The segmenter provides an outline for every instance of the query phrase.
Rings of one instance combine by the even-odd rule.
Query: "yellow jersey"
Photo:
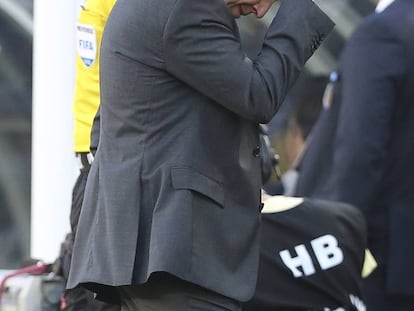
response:
[[[74,116],[74,152],[90,152],[90,137],[93,120],[100,103],[99,74],[99,51],[104,27],[110,12],[116,0],[87,0],[81,7],[76,28],[76,41],[77,45],[76,68],[76,75],[74,95],[74,102],[72,108]]]

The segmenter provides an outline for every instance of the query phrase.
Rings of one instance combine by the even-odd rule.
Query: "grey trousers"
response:
[[[240,303],[232,299],[193,284],[182,280],[167,273],[160,272],[152,275],[148,282],[143,285],[133,286],[122,286],[118,288],[122,306],[121,311],[216,311],[241,311],[241,307]]]

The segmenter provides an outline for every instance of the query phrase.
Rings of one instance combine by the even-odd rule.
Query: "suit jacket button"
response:
[[[253,156],[256,157],[260,157],[260,146],[256,146],[253,151]]]

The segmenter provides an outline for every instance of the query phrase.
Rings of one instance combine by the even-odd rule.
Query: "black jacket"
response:
[[[337,126],[332,130],[335,134],[323,137],[330,125],[325,115],[315,132],[301,165],[301,174],[298,186],[298,194],[348,202],[360,208],[365,215],[368,223],[368,245],[380,265],[386,266],[387,272],[386,288],[388,292],[393,293],[414,295],[414,247],[414,154],[414,12],[414,2],[410,0],[396,0],[384,12],[367,17],[357,29],[344,50],[339,67],[340,80],[337,84],[339,95],[333,103],[335,109],[329,109],[330,119],[338,118]],[[313,169],[326,165],[330,166],[327,174],[318,175]],[[329,146],[325,150],[314,151],[321,146]],[[308,171],[313,171],[313,179],[308,175]],[[309,182],[319,185],[316,189]]]
[[[268,205],[272,204],[276,207],[283,205],[285,200],[293,200],[288,197],[274,197],[266,201],[262,218],[259,271],[256,291],[253,299],[243,306],[243,311],[330,310],[341,308],[345,310],[357,310],[356,305],[364,302],[361,293],[361,275],[366,245],[366,229],[364,217],[358,209],[348,204],[316,199],[306,199],[287,210],[276,212],[269,211]]]

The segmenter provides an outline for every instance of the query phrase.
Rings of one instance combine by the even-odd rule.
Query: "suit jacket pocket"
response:
[[[172,182],[174,189],[183,189],[192,190],[197,192],[209,198],[215,202],[221,206],[219,207],[224,207],[224,191],[223,182],[219,181],[215,178],[210,177],[190,167],[172,167],[171,172]]]

